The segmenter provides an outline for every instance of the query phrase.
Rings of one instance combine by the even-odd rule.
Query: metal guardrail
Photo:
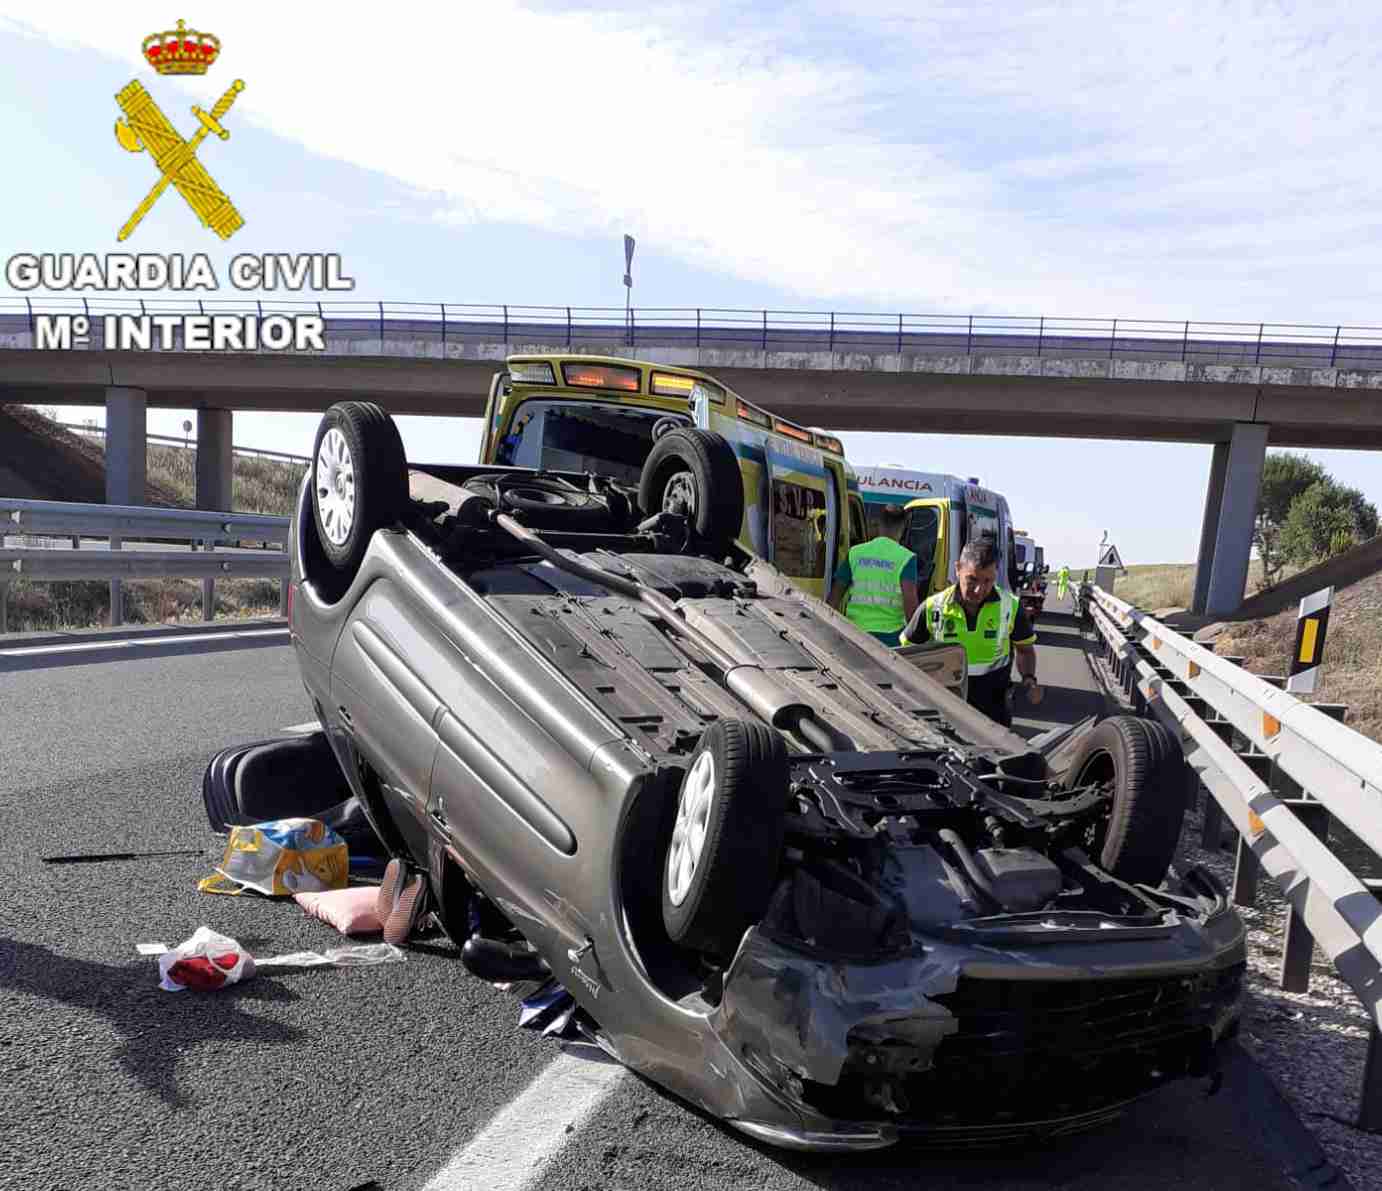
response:
[[[1208,648],[1186,638],[1098,586],[1076,584],[1076,613],[1091,622],[1103,643],[1110,672],[1139,713],[1159,719],[1180,743],[1189,769],[1205,790],[1204,847],[1218,848],[1223,817],[1238,833],[1233,899],[1237,905],[1254,905],[1259,872],[1265,870],[1277,881],[1290,908],[1282,951],[1281,986],[1290,991],[1308,991],[1313,948],[1317,942],[1360,1000],[1372,1021],[1357,1124],[1366,1131],[1382,1130],[1382,882],[1355,875],[1328,847],[1330,824],[1335,819],[1376,855],[1382,856],[1382,746],[1340,723],[1337,705],[1311,705]]]
[[[310,465],[311,457],[269,450],[235,446],[231,447],[234,454],[266,458],[305,465]],[[192,450],[196,450],[196,441],[169,435],[146,434],[146,442]],[[60,423],[59,427],[73,432],[103,436],[108,432],[106,427],[73,423]]]
[[[677,342],[695,346],[742,345],[781,349],[872,347],[879,349],[1131,359],[1175,359],[1197,363],[1254,364],[1292,363],[1317,367],[1382,367],[1382,326],[1047,316],[796,311],[690,307],[644,308],[554,306],[291,299],[277,297],[203,300],[54,296],[0,298],[0,331],[6,322],[33,332],[35,316],[43,314],[83,314],[94,320],[108,314],[314,314],[325,320],[327,334],[368,333],[383,339],[387,328],[398,334],[436,335],[442,343],[484,340],[607,343],[629,345]],[[101,323],[93,320],[91,347],[100,348]]]
[[[289,525],[286,517],[197,510],[10,499],[0,498],[0,534],[34,536],[41,539],[59,535],[71,541],[74,548],[54,549],[50,542],[9,548],[0,536],[0,633],[8,632],[7,581],[17,577],[37,580],[110,579],[110,625],[123,623],[122,580],[173,577],[202,579],[203,621],[214,619],[214,581],[221,577],[266,577],[280,580],[280,614],[286,614],[289,566],[286,549],[238,550],[232,553],[215,548],[252,542],[286,546]],[[185,540],[193,545],[182,550],[122,550],[125,538]],[[81,549],[81,537],[109,539],[109,549]]]

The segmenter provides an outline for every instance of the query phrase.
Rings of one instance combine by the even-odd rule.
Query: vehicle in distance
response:
[[[574,995],[580,1028],[612,1055],[690,1103],[767,1143],[809,1150],[873,1149],[919,1134],[953,1143],[1056,1135],[1100,1123],[1164,1082],[1212,1073],[1218,1044],[1238,1029],[1245,931],[1222,888],[1204,869],[1170,870],[1185,806],[1179,751],[1160,726],[1131,717],[1092,721],[1027,742],[975,712],[913,661],[886,648],[737,543],[743,511],[733,452],[721,436],[690,426],[659,437],[634,483],[594,474],[485,465],[409,467],[394,424],[377,406],[344,402],[325,413],[290,530],[292,638],[303,678],[337,762],[386,849],[425,870],[430,905],[472,972],[550,974]]]
[[[1048,583],[1046,578],[1049,568],[1044,559],[1044,548],[1036,543],[1031,535],[1022,530],[1014,530],[1014,567],[1018,580],[1014,591],[1034,624],[1043,610]]]

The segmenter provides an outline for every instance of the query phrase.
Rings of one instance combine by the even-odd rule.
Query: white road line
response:
[[[281,734],[309,734],[320,730],[321,726],[320,721],[314,720],[284,727],[279,730]]]
[[[543,1169],[568,1139],[568,1127],[574,1132],[596,1111],[627,1070],[613,1061],[584,1058],[565,1051],[548,1066],[475,1137],[455,1154],[426,1186],[423,1191],[470,1191],[482,1187],[489,1191],[524,1191],[536,1181]]]
[[[41,646],[23,646],[0,649],[0,657],[24,657],[109,649],[119,649],[135,647],[152,647],[236,638],[288,635],[288,628],[269,628],[241,631],[169,635],[72,643],[63,643]]]

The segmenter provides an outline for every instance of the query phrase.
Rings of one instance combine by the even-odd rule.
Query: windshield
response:
[[[509,432],[497,445],[496,462],[504,465],[605,474],[631,485],[637,485],[644,462],[653,444],[653,427],[664,418],[682,426],[693,425],[689,417],[613,403],[589,401],[528,400],[517,408]]]

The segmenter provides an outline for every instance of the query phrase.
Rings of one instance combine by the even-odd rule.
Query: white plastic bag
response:
[[[203,926],[198,928],[190,938],[176,947],[158,956],[160,987],[167,991],[181,991],[189,988],[201,991],[213,990],[253,977],[255,970],[255,961],[235,940]]]

